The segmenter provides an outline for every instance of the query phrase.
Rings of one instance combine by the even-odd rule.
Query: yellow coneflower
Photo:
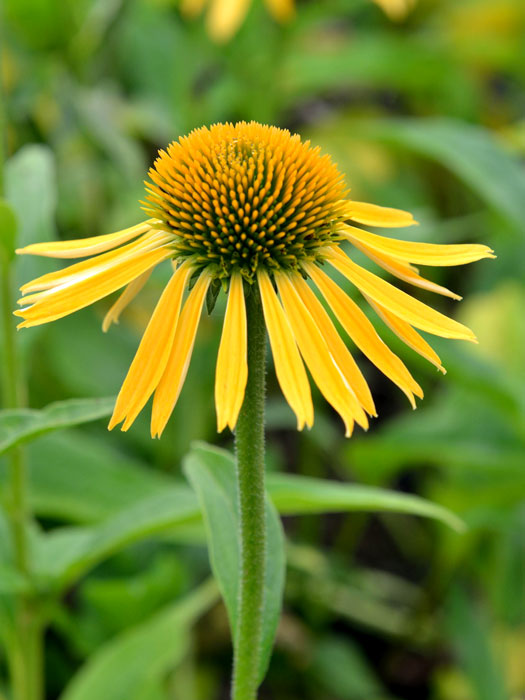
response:
[[[205,5],[209,5],[206,20],[207,29],[211,37],[220,42],[229,40],[237,31],[243,22],[250,8],[251,0],[181,0],[181,11],[187,16],[191,17],[199,15],[203,10]],[[417,0],[372,0],[393,20],[399,20],[405,17],[413,7]],[[266,6],[271,15],[279,22],[286,22],[293,18],[295,11],[295,0],[264,0]]]
[[[237,31],[243,22],[248,12],[252,0],[208,0],[182,0],[181,5],[182,12],[189,17],[195,16],[201,13],[205,5],[209,4],[206,22],[208,32],[213,39],[220,42],[229,40]],[[288,22],[294,15],[295,11],[294,0],[264,0],[266,6],[271,15],[279,22]]]
[[[404,19],[414,7],[417,1],[418,0],[373,0],[384,12],[391,20],[398,21]]]
[[[441,245],[402,241],[366,231],[355,224],[377,227],[405,227],[415,223],[410,213],[347,199],[343,177],[327,155],[284,129],[243,122],[199,128],[161,151],[150,171],[146,207],[150,219],[117,233],[79,240],[33,244],[17,252],[60,258],[90,258],[57,272],[49,273],[22,286],[21,327],[35,326],[64,317],[125,286],[124,292],[108,312],[103,325],[106,330],[143,286],[155,265],[170,260],[174,271],[158,302],[117,399],[110,429],[123,421],[123,431],[128,429],[153,393],[151,436],[160,436],[177,402],[189,365],[205,295],[222,286],[229,294],[216,367],[215,398],[219,430],[235,427],[247,382],[246,294],[260,294],[276,372],[282,391],[297,417],[298,429],[313,424],[313,407],[305,364],[326,400],[339,412],[350,436],[355,422],[365,428],[376,412],[368,384],[309,282],[316,288],[357,348],[404,392],[412,404],[423,392],[401,360],[388,348],[358,305],[344,292],[326,271],[331,268],[354,284],[380,317],[408,346],[443,370],[438,356],[415,328],[450,339],[476,340],[471,330],[419,301],[357,264],[342,248],[344,241],[366,254],[375,264],[407,283],[457,299],[457,295],[421,276],[414,264],[444,266],[465,264],[493,255],[484,245]]]

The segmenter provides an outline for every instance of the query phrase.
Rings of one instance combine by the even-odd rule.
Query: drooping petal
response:
[[[25,284],[20,288],[23,294],[49,290],[69,282],[73,282],[97,273],[121,260],[130,258],[149,250],[164,246],[172,240],[172,235],[160,232],[152,231],[145,234],[136,240],[121,247],[71,265],[58,271],[48,273]]]
[[[17,254],[27,254],[58,258],[79,258],[93,255],[105,252],[118,246],[149,231],[154,220],[149,220],[129,228],[110,234],[87,238],[64,241],[57,241],[32,244],[17,250]]]
[[[460,296],[447,289],[420,276],[416,268],[409,264],[405,263],[374,250],[363,244],[353,240],[353,245],[364,253],[374,262],[388,272],[400,279],[410,284],[451,298],[455,300],[462,300]]]
[[[349,240],[363,243],[372,249],[389,256],[404,261],[431,266],[453,266],[467,264],[485,258],[495,258],[493,252],[489,247],[479,244],[442,244],[422,243],[399,240],[376,234],[371,233],[355,227],[345,225],[338,231]]]
[[[330,263],[347,278],[364,294],[373,299],[395,315],[417,328],[442,337],[461,339],[476,342],[475,336],[471,330],[458,322],[451,319],[402,291],[356,264],[338,248],[332,247],[327,257]]]
[[[410,212],[363,202],[358,202],[349,200],[345,208],[345,212],[349,219],[362,224],[367,225],[381,227],[405,227],[417,224]]]
[[[295,287],[305,305],[309,310],[329,348],[330,353],[359,402],[368,413],[373,416],[377,415],[372,396],[367,383],[360,370],[323,306],[303,278],[298,278],[294,282]]]
[[[327,400],[341,416],[344,422],[347,436],[352,434],[354,421],[359,415],[358,411],[364,414],[354,395],[346,385],[342,375],[332,356],[326,343],[309,311],[301,299],[295,288],[294,283],[286,273],[276,273],[275,278],[285,312],[304,360],[320,390]]]
[[[161,248],[152,251],[148,251],[132,258],[122,260],[106,268],[102,271],[84,278],[79,281],[63,284],[48,291],[31,306],[15,311],[15,315],[22,317],[25,321],[17,327],[27,327],[39,325],[65,316],[87,306],[112,293],[124,286],[164,260],[172,256],[172,250]]]
[[[215,396],[218,432],[221,432],[228,425],[233,431],[243,402],[248,373],[247,358],[247,321],[242,278],[239,273],[234,273],[231,278],[226,311],[216,367]]]
[[[179,319],[167,364],[155,392],[153,403],[151,423],[151,437],[160,437],[167,423],[177,401],[188,370],[204,299],[211,280],[210,274],[205,270],[197,280],[186,300]]]
[[[280,302],[274,290],[270,279],[264,270],[259,270],[258,275],[258,280],[261,296],[265,321],[267,328],[277,377],[284,396],[297,417],[299,431],[306,425],[309,429],[313,423],[313,407],[308,379],[289,321],[285,315]]]
[[[110,430],[125,419],[122,431],[127,431],[156,388],[165,369],[175,336],[183,293],[191,272],[191,268],[186,262],[173,273],[158,302],[145,331],[136,354],[119,393],[109,426]]]
[[[405,393],[411,404],[415,408],[414,394],[419,397],[423,397],[422,390],[403,363],[380,338],[372,324],[360,308],[330,277],[314,264],[309,264],[306,268],[308,273],[318,287],[337,318],[345,330],[356,345],[371,362]]]
[[[119,297],[107,312],[103,320],[102,329],[104,333],[108,331],[112,323],[118,324],[120,316],[123,311],[139,293],[150,278],[152,270],[150,269],[134,280],[127,286]]]
[[[365,297],[370,305],[385,323],[402,341],[423,357],[433,364],[445,375],[446,371],[442,365],[439,357],[433,349],[412,326],[396,316],[383,307],[378,304],[368,297]]]

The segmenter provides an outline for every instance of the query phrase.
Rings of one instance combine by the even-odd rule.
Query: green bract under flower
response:
[[[258,269],[277,270],[297,270],[302,263],[318,259],[322,248],[340,238],[335,229],[344,219],[345,189],[342,177],[328,155],[320,156],[320,150],[285,130],[259,124],[242,122],[237,124],[220,124],[198,129],[161,151],[149,173],[154,184],[148,183],[147,212],[160,222],[157,227],[175,234],[174,246],[177,258],[188,257],[199,267],[211,268],[218,277],[230,277],[234,270],[239,270],[245,279],[251,280]]]

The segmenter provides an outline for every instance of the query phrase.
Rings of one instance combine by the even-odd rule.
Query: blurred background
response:
[[[460,303],[418,292],[419,297],[474,328],[480,345],[433,342],[448,372],[444,378],[386,330],[382,336],[402,357],[426,392],[415,413],[402,394],[362,358],[358,360],[371,386],[379,413],[370,430],[345,441],[341,422],[316,394],[316,427],[299,435],[270,368],[268,379],[268,468],[416,493],[453,510],[469,524],[463,536],[435,523],[403,515],[316,515],[285,519],[288,563],[284,613],[270,670],[261,692],[261,700],[517,700],[525,697],[525,180],[525,3],[521,0],[423,0],[416,3],[358,0],[251,1],[237,15],[197,0],[5,0],[1,71],[7,116],[6,195],[18,214],[20,242],[100,235],[140,222],[144,177],[158,149],[193,128],[218,121],[252,119],[295,130],[334,156],[355,198],[413,211],[421,226],[398,235],[434,242],[482,242],[496,249],[497,260],[430,272],[431,278],[465,297]],[[213,399],[214,368],[224,306],[222,298],[211,316],[205,315],[182,396],[161,442],[149,439],[147,410],[128,434],[108,433],[102,421],[43,437],[28,446],[32,506],[44,529],[73,525],[90,527],[164,485],[182,482],[181,460],[195,438],[231,448],[232,435],[216,433]],[[151,538],[123,549],[65,590],[61,603],[50,610],[45,653],[47,699],[57,698],[77,671],[116,641],[145,625],[175,597],[191,589],[208,575],[207,550],[189,528],[186,536]],[[62,399],[116,395],[169,270],[161,269],[106,336],[100,325],[112,299],[48,326],[18,334],[28,405],[37,408]],[[188,653],[139,693],[132,686],[120,697],[133,700],[217,700],[228,697],[230,639],[224,608],[216,602],[193,630]],[[20,283],[53,268],[53,261],[22,259],[15,272]],[[110,668],[123,679],[140,660],[130,653]],[[84,700],[118,697],[102,691]]]

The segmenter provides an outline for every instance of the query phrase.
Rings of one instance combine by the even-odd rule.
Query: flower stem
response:
[[[32,593],[23,591],[14,599],[14,629],[5,632],[8,643],[8,655],[14,700],[39,700],[42,696],[42,627],[36,601]],[[0,320],[3,338],[2,389],[4,407],[14,409],[23,406],[23,395],[17,359],[14,318],[12,313],[14,306],[12,295],[13,281],[13,267],[8,250],[0,247]],[[5,506],[10,525],[14,555],[14,563],[22,578],[29,582],[30,573],[27,527],[30,516],[27,500],[27,481],[24,448],[14,447],[7,455],[9,478]],[[5,103],[2,86],[0,81],[0,198],[4,192],[5,131],[6,117],[4,110]],[[3,32],[3,17],[0,9],[0,39]]]
[[[36,602],[31,593],[21,592],[15,602],[15,621],[16,629],[9,652],[13,686],[13,693],[15,700],[38,700],[41,696],[42,675],[41,660],[41,627],[38,613],[34,606]],[[9,475],[9,488],[5,504],[11,528],[15,565],[19,573],[28,581],[30,575],[27,535],[27,524],[30,516],[27,501],[27,479],[25,457],[22,447],[14,447],[7,456]],[[6,408],[19,408],[22,404],[17,362],[12,311],[13,303],[11,292],[12,284],[12,267],[6,257],[0,254],[1,283],[0,287],[2,326],[4,342],[3,373],[3,386],[4,404]]]
[[[236,427],[236,456],[239,511],[240,576],[238,600],[237,626],[235,632],[235,643],[232,700],[255,700],[259,683],[259,667],[261,655],[262,623],[264,596],[266,541],[264,437],[265,361],[266,337],[264,319],[258,290],[254,287],[247,296],[248,366],[248,378],[244,400]]]
[[[14,337],[14,327],[12,309],[11,280],[12,282],[11,267],[8,261],[2,256],[1,273],[2,322],[4,339],[3,380],[4,407],[9,408],[17,408],[21,405]],[[19,571],[26,576],[28,567],[28,559],[25,532],[26,509],[25,484],[25,466],[22,452],[20,448],[14,448],[9,455],[9,465],[11,489],[10,508],[16,564]]]

